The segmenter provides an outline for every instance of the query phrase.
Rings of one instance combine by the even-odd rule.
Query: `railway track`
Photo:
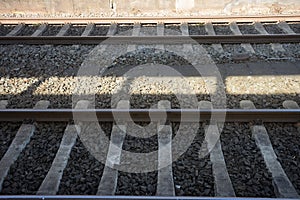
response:
[[[250,43],[258,44],[261,43],[299,43],[299,34],[294,32],[288,23],[299,23],[300,16],[276,16],[270,17],[262,16],[260,17],[235,17],[193,18],[111,18],[95,19],[91,18],[85,19],[76,18],[70,19],[15,19],[0,19],[3,29],[6,27],[14,27],[8,32],[2,32],[0,39],[0,44],[88,44],[98,44],[113,37],[109,44],[118,44],[122,43],[129,44],[167,44],[186,43],[190,38],[201,44],[211,44],[216,43],[227,44]],[[134,37],[130,36],[115,36],[113,33],[108,36],[93,34],[94,29],[99,27],[105,29],[108,23],[114,27],[124,23],[134,23],[136,27],[145,24],[153,24],[158,27],[158,24],[172,24],[177,26],[181,24],[185,26],[189,24],[202,24],[203,28],[205,27],[207,34],[201,35],[169,36],[140,36],[138,35]],[[227,25],[231,31],[230,35],[216,34],[214,28],[214,24],[219,25]],[[257,31],[257,35],[253,34],[242,34],[238,27],[241,26],[251,24]],[[262,23],[271,23],[281,30],[282,34],[269,34]],[[60,24],[60,29],[55,35],[49,36],[43,35],[45,31]],[[80,31],[78,36],[72,36],[70,32],[74,28]]]
[[[0,19],[0,63],[1,67],[0,86],[0,141],[3,145],[0,150],[0,198],[9,199],[29,198],[54,199],[64,198],[127,199],[186,199],[240,197],[299,198],[299,125],[300,117],[298,84],[299,64],[300,16],[272,16],[266,17],[164,18],[44,19]],[[189,101],[188,94],[184,89],[178,98],[171,89],[185,87],[183,81],[187,81],[197,100],[197,107],[179,106],[181,102]],[[202,59],[219,64],[215,68],[221,75],[209,70],[201,75],[189,68],[192,62],[196,67]],[[96,85],[92,91],[84,90],[83,101],[75,101],[77,78],[86,77],[82,85]],[[165,72],[158,70],[163,65],[169,65],[187,77],[181,79],[169,69]],[[188,55],[195,55],[189,62],[167,51],[177,52],[181,50]],[[125,92],[131,95],[130,101],[119,94],[117,88],[123,84]],[[225,108],[213,108],[212,104],[227,98]],[[140,76],[126,77],[135,67]],[[101,66],[91,75],[89,66]],[[154,65],[137,68],[148,62]],[[198,61],[197,55],[207,54]],[[111,60],[111,65],[105,67],[107,60]],[[187,147],[180,146],[180,142],[187,143]],[[128,80],[132,87],[125,88]],[[212,90],[202,88],[209,85]],[[118,51],[127,53],[120,56]],[[81,195],[77,196],[64,196],[60,195]]]
[[[259,150],[256,154],[261,154],[268,170],[271,175],[275,194],[277,197],[290,198],[300,198],[277,158],[266,128],[261,122],[289,122],[288,127],[292,123],[299,122],[300,118],[299,106],[293,101],[284,101],[283,106],[287,109],[267,110],[253,113],[255,106],[251,101],[242,101],[240,104],[242,109],[238,111],[242,117],[239,121],[252,122],[249,126],[252,135]],[[84,115],[76,119],[84,120],[76,125],[72,124],[66,125],[65,130],[61,139],[59,147],[53,160],[43,177],[39,177],[37,181],[41,184],[35,193],[39,195],[32,198],[54,198],[46,195],[54,195],[61,191],[61,181],[65,181],[63,175],[68,166],[67,163],[72,161],[71,155],[72,149],[76,151],[75,143],[78,136],[82,139],[84,138],[80,132],[86,126],[84,123],[88,118]],[[226,164],[231,161],[225,162],[222,147],[227,148],[222,135],[219,131],[217,124],[214,124],[200,127],[204,132],[203,139],[209,154],[210,160],[212,167],[214,190],[213,196],[231,197],[235,196],[234,184],[230,178],[232,174],[228,173]],[[122,160],[121,150],[127,134],[130,134],[130,122],[128,118],[117,118],[115,119],[111,116],[107,118],[105,111],[85,110],[85,112],[98,112],[100,121],[122,121],[122,125],[112,125],[110,136],[111,143],[105,151],[107,152],[106,165],[103,170],[101,177],[98,173],[99,179],[97,195],[114,195],[120,187],[118,184],[118,167],[115,169],[111,168],[110,158],[118,156]],[[6,193],[10,187],[7,183],[13,171],[10,170],[13,166],[17,159],[27,159],[23,152],[35,147],[29,144],[32,137],[34,139],[34,134],[38,134],[35,123],[24,122],[20,127],[0,162],[1,169],[0,180],[2,195]],[[33,110],[38,109],[34,112],[27,111],[26,115],[20,115],[20,112],[15,112],[13,119],[10,111],[6,112],[5,105],[7,101],[1,101],[2,110],[0,111],[1,121],[21,121],[30,119],[40,121],[62,121],[71,120],[72,116],[65,118],[58,118],[59,115],[53,115],[44,109],[49,105],[48,101],[39,101]],[[171,150],[176,143],[172,141],[172,123],[177,122],[176,117],[171,117],[167,114],[167,124],[160,124],[163,116],[161,113],[153,121],[158,130],[156,139],[158,140],[158,160],[158,165],[166,159],[171,159],[168,154],[162,153]],[[157,196],[175,196],[175,189],[178,195],[178,184],[174,178],[173,171],[179,170],[174,165],[170,164],[162,168],[158,169],[157,180],[155,191]],[[74,111],[76,116],[76,110],[83,110],[89,105],[88,101],[80,101],[77,105]],[[198,114],[202,114],[201,110],[209,109],[210,102],[199,102]],[[118,104],[119,111],[123,109],[130,113],[135,112],[124,108],[129,106],[129,102],[123,101]],[[236,118],[232,116],[230,108],[227,112],[226,122],[236,122]],[[163,108],[163,105],[170,105],[170,102],[163,101],[159,103],[159,107]],[[16,199],[19,197],[1,196],[1,198],[12,198]],[[117,145],[121,149],[113,150],[113,145]],[[207,118],[205,114],[202,120],[207,121],[211,117]],[[132,197],[113,197],[117,199],[130,198]],[[69,197],[53,197],[56,198],[71,198]],[[282,116],[278,117],[273,116],[278,114]],[[96,198],[109,198],[101,196]],[[188,125],[193,127],[192,122]],[[201,171],[200,167],[195,168]],[[167,113],[172,112],[172,110],[167,111]],[[167,148],[163,152],[162,148]],[[165,112],[164,109],[159,112]],[[152,197],[143,197],[147,199]],[[133,197],[139,199],[141,197]]]

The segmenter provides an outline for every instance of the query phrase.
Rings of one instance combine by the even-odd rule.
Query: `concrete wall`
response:
[[[48,14],[52,15],[59,14],[89,14],[93,13],[94,14],[98,14],[102,12],[110,12],[110,5],[108,0],[0,0],[0,13],[31,14]]]
[[[267,14],[290,14],[295,13],[300,14],[300,0],[0,0],[0,14],[6,13],[9,14],[20,14],[61,15],[99,15],[103,14],[104,16],[119,15],[125,16],[128,15],[154,15],[185,14],[195,13],[201,15],[244,15]]]
[[[122,12],[126,11],[128,12],[132,10],[141,12],[158,11],[162,11],[166,10],[175,12],[180,13],[184,12],[188,13],[189,12],[198,13],[202,15],[219,14],[219,15],[226,14],[248,15],[259,14],[279,14],[300,13],[300,0],[167,0],[163,1],[155,0],[115,0],[117,9],[117,12]]]

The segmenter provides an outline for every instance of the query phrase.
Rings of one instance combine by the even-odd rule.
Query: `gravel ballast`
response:
[[[142,168],[145,167],[138,164],[134,165],[138,161],[132,160],[133,158],[127,157],[121,154],[120,164],[124,167],[129,164],[133,164],[132,169],[136,170],[137,173],[132,173],[121,171],[119,171],[118,176],[118,180],[116,192],[116,195],[137,195],[152,196],[156,194],[157,175],[157,171],[148,172],[144,172]],[[141,138],[141,134],[142,134],[141,130],[135,131],[137,129],[128,124],[127,129],[127,134],[125,137],[122,149],[130,153],[139,153],[137,154],[145,153],[149,153],[154,152],[158,150],[158,140],[156,132],[156,125],[152,126],[152,132],[145,138]],[[154,161],[157,161],[158,157],[156,156],[150,158]],[[147,124],[139,124],[142,126],[146,129]],[[142,165],[147,163],[145,161]],[[142,133],[145,134],[145,132]]]
[[[251,135],[251,132],[249,124],[235,123],[226,123],[224,128],[221,134],[221,141],[224,157],[227,165],[227,169],[233,185],[237,197],[275,197],[274,190],[272,183],[272,177],[265,165],[264,160]]]
[[[24,28],[18,36],[29,36],[31,35],[37,30],[38,26],[39,25],[25,25],[25,26]]]
[[[14,138],[18,130],[21,125],[21,123],[2,122],[1,122],[0,125],[0,158],[2,158],[6,152]]]
[[[93,36],[105,36],[107,33],[109,29],[109,25],[102,25],[96,24],[94,28],[91,32],[90,35]]]
[[[271,23],[267,23],[262,25],[264,26],[264,27],[269,34],[284,34],[283,30],[279,28],[277,24]]]
[[[13,25],[0,25],[0,36],[4,36],[8,34],[11,30],[13,30],[15,26]]]
[[[300,170],[299,166],[300,160],[300,150],[299,146],[300,136],[300,132],[299,125],[297,128],[296,124],[280,123],[264,123],[270,138],[275,152],[278,157],[278,159],[290,180],[298,193],[300,193]]]
[[[93,157],[80,140],[80,138],[77,138],[77,141],[72,149],[68,163],[64,171],[62,179],[60,185],[59,189],[58,194],[63,195],[95,195],[97,192],[98,186],[100,182],[104,168],[103,164]]]
[[[32,108],[37,101],[46,99],[51,101],[50,108],[70,108],[72,105],[72,97],[75,87],[77,72],[83,61],[94,47],[89,45],[58,46],[22,45],[2,45],[0,49],[1,54],[0,65],[1,65],[0,72],[1,76],[0,83],[6,87],[0,88],[0,98],[4,100],[9,99],[8,108]],[[284,100],[294,100],[299,103],[299,82],[297,76],[298,62],[276,62],[272,61],[266,62],[258,62],[249,57],[249,60],[241,61],[237,64],[217,64],[223,78],[229,108],[238,108],[240,100],[250,99],[261,108],[274,108],[281,105]],[[91,91],[96,94],[96,100],[95,104],[97,108],[110,108],[110,99],[116,88],[121,87],[125,79],[122,75],[136,66],[147,63],[164,64],[162,65],[174,66],[176,70],[185,75],[187,80],[197,95],[198,100],[210,100],[209,94],[202,79],[195,77],[196,73],[187,61],[171,53],[158,53],[153,49],[143,50],[134,53],[130,53],[115,59],[112,66],[106,71],[104,78],[93,77],[98,80],[93,82],[97,84],[96,91]],[[171,100],[173,109],[178,107],[178,101],[171,89],[165,88],[171,86],[179,89],[182,85],[176,79],[170,80],[173,84],[156,84],[148,85],[148,77],[140,77],[132,84],[130,101],[132,107],[139,108],[149,108],[160,100]],[[255,49],[263,54],[262,58],[266,59],[272,56],[272,51],[270,45],[253,45]],[[227,59],[227,56],[218,54],[208,45],[204,46],[213,58],[221,59],[222,58]],[[234,52],[236,47],[229,44],[226,48]],[[222,68],[228,68],[231,70],[223,72]],[[295,52],[298,48],[297,45],[293,45]],[[273,65],[277,67],[275,71]],[[288,75],[284,69],[288,70]],[[274,77],[270,77],[273,73]]]
[[[242,23],[244,24],[238,24],[238,28],[239,28],[242,34],[259,34],[259,33],[255,28],[253,25],[254,24],[246,24]]]
[[[63,26],[64,25],[48,25],[46,30],[44,31],[46,32],[43,32],[42,36],[54,36],[58,34],[60,30]]]
[[[204,24],[189,24],[189,34],[192,35],[207,35],[207,33],[206,33]]]
[[[213,24],[213,28],[214,28],[216,34],[219,35],[233,35],[233,34],[230,29],[229,25],[225,24],[223,25]]]
[[[87,55],[94,46],[83,45],[79,46],[78,45],[72,46],[56,46],[46,45],[42,46],[38,45],[37,46],[25,45],[5,45],[0,48],[1,55],[0,64],[0,75],[1,73],[0,81],[5,87],[1,88],[1,99],[9,99],[9,103],[8,108],[33,108],[33,107],[37,101],[48,99],[51,103],[50,107],[71,107],[71,96],[64,95],[66,91],[64,88],[73,82],[68,83],[57,91],[52,92],[56,95],[51,96],[47,95],[51,91],[51,87],[42,88],[44,83],[47,82],[53,86],[61,82],[59,81],[60,77],[67,79],[71,76],[75,76],[81,64]],[[43,90],[43,94],[41,95],[38,89],[40,86]],[[55,77],[59,78],[55,81]],[[8,80],[7,82],[3,80]]]
[[[140,36],[152,36],[157,35],[157,31],[156,24],[142,24],[141,27],[140,32]]]
[[[36,130],[31,138],[31,140],[26,147],[22,152],[15,163],[11,167],[9,172],[3,183],[1,194],[12,195],[22,194],[25,195],[35,194],[47,174],[47,173],[50,168],[52,163],[60,144],[61,139],[63,135],[66,124],[64,123],[40,123],[36,125]]]
[[[126,36],[130,36],[132,35],[133,25],[134,24],[118,24],[116,33],[114,34],[116,35],[123,36],[121,35]]]
[[[189,147],[187,151],[179,157],[180,158],[173,163],[173,171],[175,190],[177,196],[214,196],[214,181],[211,163],[208,154],[204,157],[200,157],[200,152],[202,145],[206,145],[203,143],[204,137],[204,127],[200,124],[200,128],[195,137],[192,143]],[[175,134],[179,124],[173,124],[173,131]]]
[[[180,24],[165,24],[164,35],[180,35],[182,34],[180,28]]]
[[[72,25],[68,30],[66,36],[80,36],[84,31],[86,27],[85,25]]]
[[[157,172],[141,173],[133,173],[119,172],[118,175],[118,180],[116,192],[115,194],[118,195],[128,195],[147,196],[154,196],[156,193],[157,176]]]
[[[297,23],[298,22],[292,23],[293,22],[289,23],[288,24],[294,32],[299,34],[300,32],[300,23],[299,22]]]

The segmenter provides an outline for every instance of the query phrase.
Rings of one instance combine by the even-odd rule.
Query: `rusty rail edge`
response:
[[[195,122],[211,120],[212,116],[214,121],[223,121],[232,122],[249,122],[253,121],[274,122],[300,122],[300,109],[258,109],[254,110],[234,109],[215,109],[211,110],[185,109],[168,109],[165,111],[158,109],[49,109],[45,110],[37,109],[5,109],[0,111],[0,121],[22,121],[26,119],[29,119],[37,121],[68,121],[73,120],[75,115],[76,120],[85,121],[111,121],[120,120],[127,121],[131,120],[138,121],[161,121],[165,116],[168,121],[179,122]]]
[[[186,44],[191,43],[191,40],[203,44],[215,44],[220,43],[225,44],[254,43],[300,43],[300,34],[274,34],[272,35],[210,35],[176,36],[82,36],[40,36],[36,37],[26,36],[4,36],[0,37],[0,44],[52,44],[56,45],[63,44],[61,45],[76,44],[98,44],[102,43],[107,45],[112,44],[144,45],[159,44]]]
[[[300,21],[300,15],[273,15],[263,16],[265,15],[259,16],[229,16],[220,15],[216,16],[203,16],[181,17],[82,17],[50,18],[40,17],[42,18],[18,18],[14,17],[8,18],[3,18],[5,17],[0,18],[0,23],[13,24],[24,23],[28,24],[43,23],[55,24],[70,23],[82,24],[89,23],[113,23],[111,22],[120,23],[132,23],[136,22],[147,23],[156,23],[160,22],[169,23],[179,23],[183,22],[192,23],[218,22],[222,23],[231,22],[250,22],[259,21],[263,22],[290,21]]]

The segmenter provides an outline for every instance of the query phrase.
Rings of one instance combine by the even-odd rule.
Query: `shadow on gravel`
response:
[[[73,52],[72,58],[66,53],[60,54],[61,58],[53,57],[54,62],[48,63],[49,56],[41,46],[41,53],[32,52],[37,54],[36,59],[26,60],[10,60],[9,56],[0,61],[0,100],[8,100],[8,108],[32,108],[40,100],[49,100],[51,103],[49,108],[70,108],[77,102],[72,102],[72,81],[68,82],[70,78],[76,76],[79,67],[83,60],[92,47],[86,47],[80,52],[74,44],[71,49],[65,49]],[[252,100],[257,108],[281,108],[284,100],[295,100],[300,106],[300,92],[296,85],[300,83],[300,62],[284,62],[246,63],[242,62],[233,64],[221,64],[217,65],[225,85],[227,108],[239,108],[240,100]],[[257,196],[270,197],[274,196],[272,181],[261,156],[258,152],[254,141],[251,137],[249,125],[226,124],[221,136],[221,140],[229,174],[232,180],[237,196]],[[36,135],[23,154],[32,158],[26,162],[19,158],[13,167],[4,183],[2,194],[34,194],[43,178],[39,178],[36,184],[32,178],[39,175],[41,170],[44,176],[52,161],[46,159],[45,164],[41,163],[41,167],[32,164],[34,159],[40,159],[39,153],[45,157],[49,154],[54,158],[59,143],[51,144],[52,137],[46,134],[51,131],[47,124],[43,124],[37,129],[37,133],[45,131],[44,135]],[[199,146],[205,135],[202,125],[189,150],[173,164],[175,188],[177,195],[206,196],[214,196],[211,164],[208,157],[201,159],[197,157]],[[104,166],[93,158],[78,139],[71,153],[71,158],[64,173],[59,194],[95,194],[103,171]],[[155,195],[157,176],[156,172],[141,174],[133,174],[120,172],[118,177],[120,181],[117,187],[117,194]],[[132,65],[113,66],[105,72],[108,81],[101,82],[93,99],[95,108],[111,108],[112,92],[120,76],[133,68]],[[139,91],[130,95],[130,108],[150,108],[161,100],[170,100],[172,108],[180,108],[180,103],[175,94],[171,92],[158,92],[157,88],[153,86],[152,90],[137,87],[132,89]],[[150,138],[150,140],[127,136],[124,145],[124,149],[135,151],[138,150],[142,151],[157,150],[157,137]],[[197,78],[195,70],[191,69],[188,62],[183,65],[179,65],[174,61],[172,66],[187,78]],[[292,152],[299,161],[299,150],[290,150],[287,144],[283,147],[273,134],[271,137],[279,151],[280,159],[285,155],[280,150]],[[196,96],[198,101],[210,101],[212,96],[196,87]],[[60,140],[64,130],[64,126],[58,126],[54,128],[58,134],[56,140]],[[38,148],[41,152],[32,152],[31,146],[40,146],[38,140],[42,140],[44,146]],[[284,167],[289,167],[290,160],[283,160]],[[288,176],[297,171],[295,166],[288,172]],[[190,94],[179,94],[184,98],[188,99]],[[107,124],[108,136],[111,129],[111,124]],[[169,76],[170,80],[175,80],[176,77]],[[50,138],[50,140],[44,140],[38,137]],[[0,122],[1,132],[5,131]],[[64,52],[64,47],[57,47]],[[299,192],[299,184],[295,185]],[[12,127],[14,134],[16,128]],[[58,87],[52,87],[57,83]],[[33,65],[40,60],[39,64]],[[34,78],[38,80],[29,81]],[[27,188],[22,187],[23,183]],[[198,80],[194,80],[196,85]]]

